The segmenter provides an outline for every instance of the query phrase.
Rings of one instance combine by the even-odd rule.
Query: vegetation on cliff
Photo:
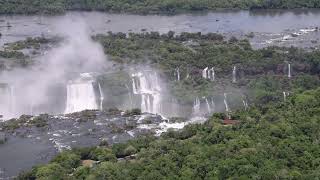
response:
[[[0,14],[34,14],[38,13],[53,14],[57,14],[62,13],[68,10],[83,10],[90,11],[94,10],[110,12],[124,12],[145,14],[158,13],[163,13],[172,14],[181,12],[214,10],[219,9],[281,9],[304,8],[320,8],[320,2],[317,0],[243,0],[187,0],[183,1],[175,0],[138,0],[134,1],[130,0],[4,0],[0,2]]]

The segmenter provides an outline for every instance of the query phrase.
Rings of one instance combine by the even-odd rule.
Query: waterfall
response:
[[[244,107],[244,109],[247,110],[249,106],[248,107],[248,103],[245,96],[244,97],[243,95],[242,100]]]
[[[175,74],[176,81],[180,81],[180,68],[176,68],[175,71],[174,76]]]
[[[100,96],[100,110],[102,111],[103,110],[103,106],[104,96],[100,83],[98,83],[99,90]]]
[[[194,99],[193,108],[193,114],[198,115],[200,114],[200,110],[201,106],[200,100],[197,96],[195,100]]]
[[[291,72],[291,65],[292,64],[288,63],[288,78],[291,78],[292,77]]]
[[[188,73],[187,72],[186,79],[189,79],[190,78],[190,74]]]
[[[14,104],[14,89],[13,87],[6,84],[0,84],[0,115],[1,115],[6,118],[9,117],[13,116],[14,110],[15,109]]]
[[[96,98],[93,83],[92,77],[87,74],[89,73],[84,73],[86,74],[81,74],[81,77],[75,81],[70,81],[67,85],[67,100],[65,112],[66,114],[69,113],[78,112],[80,111],[89,109],[90,110],[94,109],[98,109],[98,106],[96,102]]]
[[[290,93],[289,92],[285,92],[284,90],[283,95],[284,101],[286,101],[288,95],[289,97]]]
[[[213,98],[211,98],[211,102],[212,112],[216,112],[215,111],[216,106]]]
[[[237,76],[236,71],[237,70],[236,66],[233,67],[232,78],[232,82],[235,83],[236,83],[237,79],[236,78],[236,74]]]
[[[204,68],[206,69],[203,69],[202,73],[202,77],[206,79],[208,78],[208,67]]]
[[[208,72],[208,77],[211,81],[215,81],[215,72],[213,66]]]
[[[207,66],[204,70],[203,68],[202,75],[202,77],[205,79],[210,79],[211,81],[215,81],[215,72],[213,66],[210,70]]]
[[[211,113],[211,109],[212,110],[208,100],[206,97],[205,99],[207,107],[208,114],[209,113]]]
[[[228,94],[224,93],[224,99],[225,109],[228,114],[230,111],[227,100],[227,95]]]
[[[158,77],[157,73],[149,72],[137,72],[139,73],[132,74],[132,79],[133,93],[141,96],[141,111],[143,112],[147,112],[157,114],[161,114],[161,98],[162,100],[161,91],[162,91],[160,83]]]

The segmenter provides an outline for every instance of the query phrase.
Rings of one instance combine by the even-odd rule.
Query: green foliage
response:
[[[89,11],[93,10],[113,12],[127,12],[144,14],[151,13],[167,13],[171,14],[175,13],[191,11],[200,11],[220,9],[224,8],[225,9],[274,9],[311,8],[319,8],[320,4],[318,0],[299,0],[301,1],[293,0],[186,0],[182,1],[174,0],[138,0],[134,1],[128,0],[55,0],[5,0],[0,2],[0,13],[6,14],[15,13],[31,14],[38,13],[53,14],[62,13],[68,10],[85,10]]]
[[[112,152],[112,150],[107,148],[102,147],[98,147],[96,148],[92,151],[91,151],[90,155],[90,159],[100,161],[112,161],[112,162],[116,161],[116,157],[115,156]]]
[[[51,163],[48,165],[37,168],[36,175],[36,179],[41,180],[48,180],[61,179],[65,179],[66,177],[66,172],[64,168],[58,164],[56,163]]]
[[[81,157],[77,154],[67,151],[62,153],[61,153],[52,160],[53,163],[57,163],[67,170],[72,170],[72,168],[75,168],[79,166],[80,164]]]

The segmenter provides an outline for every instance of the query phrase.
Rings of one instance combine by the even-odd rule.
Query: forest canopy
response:
[[[89,11],[94,10],[110,12],[118,12],[122,13],[125,12],[129,13],[148,14],[163,13],[170,14],[181,13],[179,12],[214,10],[219,9],[282,9],[305,8],[320,8],[320,0],[182,0],[184,1],[178,0],[126,0],[0,0],[0,14],[37,14],[41,13],[48,14],[57,14],[62,13],[68,10],[84,10]]]

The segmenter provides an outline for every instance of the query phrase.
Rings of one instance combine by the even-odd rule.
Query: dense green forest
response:
[[[191,11],[198,11],[222,9],[281,9],[304,8],[320,8],[320,2],[317,0],[133,0],[62,0],[0,0],[0,13],[5,14],[29,14],[40,13],[53,14],[62,13],[68,10],[88,10],[86,11],[94,10],[112,12],[146,13],[144,14],[155,13],[175,13]]]
[[[224,114],[214,114],[204,125],[190,125],[178,132],[170,131],[164,134],[160,138],[150,137],[142,137],[124,144],[116,144],[112,146],[103,143],[97,147],[78,149],[63,152],[54,158],[49,164],[36,167],[31,171],[20,175],[17,179],[111,179],[115,180],[128,179],[316,179],[320,177],[320,150],[319,146],[320,136],[320,88],[293,95],[285,102],[277,103],[270,106],[252,107],[247,111],[238,111],[233,114],[233,119],[240,120],[239,124],[229,126],[221,125]]]

